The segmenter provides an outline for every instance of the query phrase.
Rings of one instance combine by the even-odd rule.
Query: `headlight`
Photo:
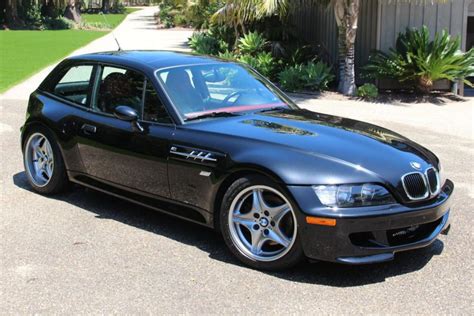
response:
[[[387,204],[395,203],[395,201],[391,194],[382,186],[373,184],[364,184],[360,185],[321,185],[313,186],[313,189],[322,204],[332,207],[348,207],[367,206]]]

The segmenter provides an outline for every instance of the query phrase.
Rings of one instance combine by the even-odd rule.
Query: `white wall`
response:
[[[393,1],[381,0],[379,3],[379,19],[377,47],[385,51],[394,46],[398,33],[405,31],[406,27],[420,27],[425,24],[430,30],[433,36],[435,32],[445,29],[452,35],[457,35],[461,36],[462,42],[462,49],[465,50],[467,22],[467,17],[470,10],[474,11],[474,0],[453,0],[449,2],[440,4],[428,4],[424,5],[418,4],[397,3]]]

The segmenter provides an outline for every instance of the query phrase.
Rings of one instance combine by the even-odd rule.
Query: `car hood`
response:
[[[289,110],[249,114],[235,117],[212,119],[189,125],[190,128],[253,140],[260,145],[261,150],[265,150],[264,144],[283,146],[290,150],[317,157],[376,174],[386,179],[394,177],[398,179],[404,173],[415,171],[411,165],[412,161],[420,164],[423,170],[430,165],[438,166],[437,157],[427,149],[392,131],[375,125],[355,120],[300,109],[294,110]],[[271,164],[271,154],[268,160]]]

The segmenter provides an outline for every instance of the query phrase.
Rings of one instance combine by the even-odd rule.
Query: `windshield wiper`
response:
[[[289,107],[283,106],[277,106],[275,107],[274,107],[263,109],[257,112],[257,113],[272,112],[270,111],[284,110],[288,108]]]
[[[190,121],[202,119],[207,118],[224,117],[239,116],[239,114],[228,112],[222,111],[224,112],[212,112],[199,115],[184,119],[186,120],[184,121]]]

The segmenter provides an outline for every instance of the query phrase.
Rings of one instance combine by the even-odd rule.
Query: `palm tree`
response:
[[[214,14],[211,19],[214,22],[223,24],[224,23],[234,29],[236,40],[243,34],[247,33],[246,24],[248,24],[268,16],[276,15],[283,19],[287,15],[290,4],[290,0],[226,0],[224,6],[216,12]]]

